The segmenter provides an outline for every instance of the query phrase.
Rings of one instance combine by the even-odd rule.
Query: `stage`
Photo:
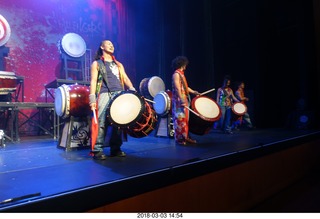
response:
[[[192,135],[192,137],[198,141],[197,145],[180,146],[175,144],[174,139],[167,137],[156,137],[152,132],[149,136],[142,138],[136,138],[128,137],[128,141],[123,144],[122,148],[127,154],[126,158],[110,157],[104,161],[93,160],[89,155],[90,148],[84,147],[69,151],[57,146],[58,142],[50,136],[41,136],[22,138],[20,142],[6,142],[5,146],[0,148],[0,203],[0,211],[9,212],[87,212],[100,207],[149,192],[223,170],[230,167],[241,164],[301,145],[305,145],[309,142],[318,142],[320,138],[320,130],[289,130],[278,128],[280,129],[270,129],[240,130],[231,135],[224,134],[217,130],[213,130],[208,134],[202,136]],[[313,152],[316,160],[319,156],[318,151]],[[158,210],[162,208],[153,208],[148,211]],[[109,153],[109,148],[105,148],[105,153]],[[130,208],[122,210],[125,212],[130,211]],[[184,208],[176,208],[180,210]]]

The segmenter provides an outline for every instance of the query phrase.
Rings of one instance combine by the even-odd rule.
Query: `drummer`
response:
[[[92,131],[92,150],[93,158],[99,160],[103,160],[107,158],[103,151],[103,147],[105,146],[105,138],[107,133],[108,127],[106,123],[106,111],[108,103],[111,100],[112,96],[122,91],[126,88],[135,91],[132,83],[126,73],[123,65],[114,58],[114,47],[112,42],[108,40],[101,41],[101,43],[97,51],[93,62],[91,66],[91,79],[90,86],[89,103],[92,111],[95,111],[98,123],[92,122],[91,133]],[[121,150],[122,140],[122,130],[115,127],[112,127],[109,143],[110,149],[110,156],[124,157],[127,155]],[[98,124],[98,128],[94,126]]]
[[[191,139],[189,133],[189,110],[185,107],[189,107],[190,103],[190,93],[195,95],[199,95],[199,92],[194,90],[189,87],[185,75],[185,71],[187,66],[189,62],[186,56],[177,56],[172,62],[172,67],[174,71],[172,78],[172,115],[175,134],[175,139],[176,143],[181,145],[192,144],[197,144],[196,140]]]
[[[220,107],[221,111],[221,116],[219,121],[219,127],[227,134],[233,134],[231,125],[232,113],[232,104],[235,102],[240,102],[235,96],[230,86],[231,82],[230,76],[226,75],[223,81],[223,85],[217,90],[217,95],[216,100]]]
[[[245,96],[245,91],[244,93],[245,86],[245,82],[243,81],[241,81],[236,83],[237,85],[237,90],[235,91],[235,95],[238,100],[242,103],[246,105],[246,101],[247,103],[249,100],[249,98]],[[253,129],[253,126],[251,121],[250,116],[248,112],[244,112],[246,113],[244,115],[239,117],[234,123],[234,128],[237,129],[238,129],[238,127],[242,125],[243,121],[247,128],[249,129]]]

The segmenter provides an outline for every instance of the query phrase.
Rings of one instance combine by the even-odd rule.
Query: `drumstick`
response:
[[[215,90],[215,88],[211,89],[200,94],[201,95],[202,95],[206,94]]]
[[[146,98],[144,98],[145,100],[149,102],[156,103],[156,102]]]
[[[193,113],[199,117],[203,118],[202,117],[202,116],[188,107],[189,106],[185,106],[185,108],[186,108]]]
[[[93,113],[95,124],[97,124],[97,120],[95,110],[91,110],[93,111]]]

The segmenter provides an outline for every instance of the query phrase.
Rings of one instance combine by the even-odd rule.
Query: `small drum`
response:
[[[139,88],[141,95],[147,98],[152,99],[154,98],[156,94],[157,94],[161,91],[165,91],[165,85],[163,81],[160,77],[156,76],[154,76],[150,78],[144,78],[140,83]]]
[[[7,43],[7,42],[9,39],[11,34],[11,30],[9,25],[6,19],[1,15],[0,16],[0,47]]]
[[[221,110],[219,105],[212,99],[208,97],[204,96],[197,96],[192,100],[191,105],[191,109],[195,112],[199,114],[200,116],[195,115],[193,112],[189,112],[190,117],[189,122],[189,129],[191,133],[199,135],[203,135],[208,133],[212,127],[215,121],[219,120],[221,116]]]
[[[11,92],[15,92],[16,91],[17,83],[17,76],[16,78],[15,73],[11,72],[0,71],[0,95],[5,95]]]
[[[152,109],[149,104],[145,101],[143,97],[139,95],[134,91],[122,91],[111,98],[107,106],[107,119],[113,127],[114,126],[126,130],[129,135],[133,137],[138,138],[144,137],[151,133],[154,129],[157,121],[155,112]]]
[[[66,118],[70,116],[79,117],[85,117],[91,114],[91,109],[89,105],[89,97],[90,91],[88,86],[75,84],[73,85],[67,85],[63,84],[55,90],[55,110],[57,115],[63,118]]]
[[[245,104],[238,102],[236,104],[235,102],[232,106],[232,110],[236,115],[240,116],[244,115],[247,111],[247,108]]]
[[[166,91],[161,91],[154,97],[153,102],[154,100],[153,107],[156,113],[160,116],[164,116],[171,112],[172,106],[172,92],[168,90]]]
[[[79,35],[75,33],[66,33],[61,40],[61,46],[64,52],[69,55],[69,56],[78,58],[84,55],[86,51],[86,44],[83,38]]]

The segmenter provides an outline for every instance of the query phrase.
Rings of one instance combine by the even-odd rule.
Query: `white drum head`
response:
[[[139,98],[135,95],[130,93],[125,93],[115,98],[110,107],[110,116],[114,122],[120,125],[123,125],[128,124],[133,121],[139,116],[141,108],[141,102]]]
[[[14,72],[12,72],[0,71],[0,78],[4,79],[8,79],[15,80],[17,79]]]
[[[66,103],[67,105],[67,92],[64,85],[63,85],[59,87],[55,90],[55,110],[57,115],[61,117],[65,115],[67,108]]]
[[[61,44],[63,49],[69,56],[76,57],[80,57],[84,55],[86,51],[86,44],[82,37],[79,35],[75,33],[69,33],[65,35],[64,35],[61,41]]]
[[[154,77],[151,77],[148,83],[148,90],[151,96],[153,97],[161,91],[165,91],[165,85],[163,81],[160,77],[156,76],[152,76]]]
[[[245,112],[246,114],[247,108],[243,103],[235,103],[233,106],[233,110],[236,114],[241,115],[243,115]]]
[[[1,15],[0,16],[0,46],[3,46],[9,39],[11,35],[11,29],[6,19]]]
[[[154,101],[153,105],[154,109],[157,114],[161,115],[167,112],[170,108],[170,99],[169,95],[165,92],[158,92],[160,93],[156,94],[153,101]]]
[[[198,97],[195,101],[194,105],[199,114],[205,117],[210,119],[214,119],[218,117],[220,113],[220,109],[218,105],[212,100],[208,98],[204,97]]]

